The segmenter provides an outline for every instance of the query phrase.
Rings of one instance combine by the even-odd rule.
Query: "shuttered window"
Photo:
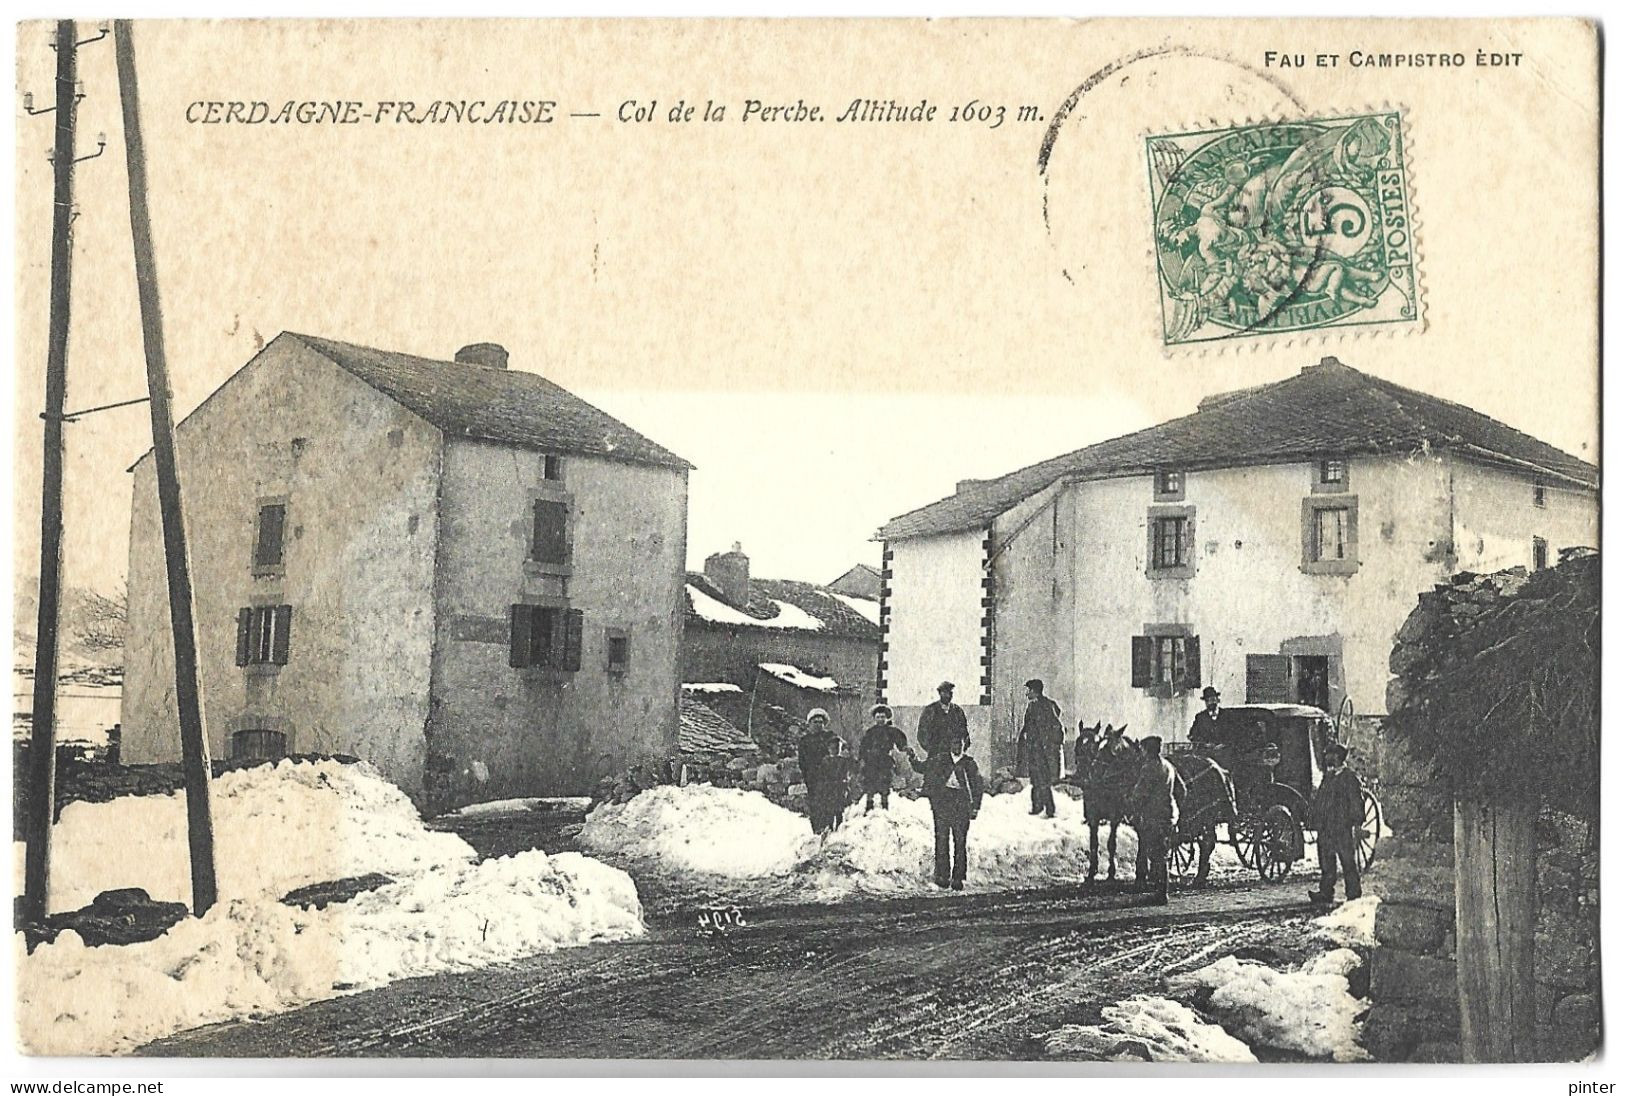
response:
[[[515,604],[510,609],[510,665],[516,668],[535,667],[575,672],[581,668],[584,615],[581,610],[554,606]]]
[[[1136,635],[1131,641],[1131,687],[1149,689],[1156,695],[1169,696],[1200,686],[1201,680],[1200,637],[1178,634]]]
[[[272,503],[259,506],[253,562],[256,569],[281,567],[283,560],[283,553],[286,507],[284,503]]]
[[[571,558],[568,534],[568,503],[549,499],[538,499],[533,502],[531,551],[530,558],[539,563],[557,565],[567,564]]]
[[[240,666],[255,665],[284,665],[288,663],[291,627],[291,605],[245,607],[239,610],[237,621],[236,664]]]
[[[1257,703],[1286,703],[1292,701],[1292,676],[1290,658],[1284,655],[1270,654],[1248,654],[1246,658],[1246,702],[1250,704]]]

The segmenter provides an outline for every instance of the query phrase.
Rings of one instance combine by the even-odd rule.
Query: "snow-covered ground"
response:
[[[1367,1060],[1370,1055],[1356,1042],[1359,1031],[1358,1017],[1369,1004],[1350,995],[1348,975],[1362,963],[1359,955],[1346,948],[1319,954],[1296,970],[1280,971],[1255,961],[1226,956],[1200,970],[1170,980],[1175,988],[1204,988],[1212,991],[1205,1008],[1223,1021],[1226,1028],[1253,1046],[1262,1046],[1340,1062]]]
[[[150,943],[89,948],[71,931],[27,954],[22,934],[14,935],[20,1035],[27,1051],[39,1054],[112,1054],[199,1024],[273,1012],[413,976],[470,969],[593,941],[625,939],[643,933],[642,909],[634,884],[626,873],[580,854],[533,851],[478,863],[473,849],[456,836],[426,830],[403,795],[366,766],[285,763],[227,774],[214,784],[221,901],[203,919],[185,921]],[[117,886],[142,886],[159,899],[186,899],[184,820],[174,818],[178,797],[129,797],[65,810],[54,840],[54,908],[74,908],[79,897]],[[299,885],[376,872],[388,874],[397,882],[320,910],[287,908],[276,899]]]
[[[941,894],[932,882],[934,838],[929,803],[893,795],[889,811],[849,809],[846,822],[826,838],[814,836],[805,817],[777,805],[758,793],[696,784],[653,788],[620,805],[601,805],[590,815],[579,836],[583,847],[660,874],[665,882],[692,882],[698,888],[751,900],[834,902],[856,897],[897,897]],[[1075,803],[1052,820],[1032,816],[1026,795],[988,796],[970,829],[967,890],[987,892],[1022,889],[1078,880],[1087,872],[1088,830]],[[1119,829],[1117,856],[1119,877],[1132,877],[1136,843],[1131,827]],[[1101,832],[1101,872],[1105,871],[1105,832]]]
[[[1103,1008],[1100,1025],[1067,1025],[1048,1034],[1043,1041],[1045,1055],[1099,1061],[1209,1062],[1255,1063],[1257,1059],[1246,1044],[1182,1003],[1158,996],[1140,995]]]

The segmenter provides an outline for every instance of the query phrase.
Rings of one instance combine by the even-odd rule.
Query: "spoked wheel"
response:
[[[1235,818],[1228,826],[1231,843],[1236,851],[1238,859],[1243,866],[1254,870],[1258,869],[1257,850],[1260,815],[1246,815]]]
[[[1369,868],[1375,857],[1383,826],[1383,817],[1380,803],[1368,789],[1362,792],[1363,808],[1363,818],[1355,834],[1357,860],[1362,871]]]
[[[1285,878],[1298,858],[1302,843],[1301,829],[1290,811],[1285,806],[1275,805],[1257,819],[1256,828],[1255,864],[1262,878],[1267,881],[1276,882]]]
[[[1199,846],[1195,837],[1175,835],[1168,852],[1168,868],[1170,876],[1186,880],[1194,878],[1199,861]]]

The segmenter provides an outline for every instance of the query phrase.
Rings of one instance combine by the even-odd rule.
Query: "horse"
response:
[[[1104,736],[1096,741],[1092,755],[1079,761],[1079,778],[1084,790],[1085,819],[1089,827],[1090,841],[1088,880],[1098,876],[1099,825],[1104,822],[1109,826],[1107,846],[1107,880],[1116,880],[1117,827],[1128,818],[1130,793],[1140,772],[1143,756],[1133,741],[1122,736],[1128,725],[1118,728],[1108,723],[1104,729]],[[1089,752],[1087,746],[1078,753]]]
[[[1213,852],[1217,843],[1217,823],[1234,824],[1239,814],[1233,782],[1228,772],[1212,759],[1202,754],[1183,750],[1173,752],[1169,758],[1185,782],[1186,792],[1176,830],[1176,841],[1194,839],[1198,845],[1199,858],[1195,884],[1200,887],[1207,882]]]

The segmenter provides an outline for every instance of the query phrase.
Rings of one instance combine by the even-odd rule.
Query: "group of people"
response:
[[[969,826],[980,810],[985,784],[971,753],[966,713],[954,701],[955,684],[944,680],[937,688],[938,699],[922,711],[916,735],[923,758],[896,724],[890,706],[874,705],[871,725],[863,731],[854,763],[824,708],[812,709],[797,749],[814,831],[828,834],[841,823],[849,800],[848,785],[855,770],[860,779],[865,812],[889,809],[894,753],[901,750],[923,778],[922,793],[931,806],[935,833],[934,881],[940,888],[964,889]],[[1168,902],[1168,853],[1189,791],[1182,776],[1164,754],[1162,737],[1149,736],[1133,744],[1125,738],[1126,727],[1079,726],[1072,779],[1082,785],[1101,784],[1129,789],[1113,809],[1134,825],[1137,837],[1135,885],[1159,905]],[[1355,834],[1364,817],[1363,784],[1347,763],[1347,748],[1333,742],[1326,750],[1324,775],[1309,807],[1308,823],[1317,829],[1320,884],[1310,895],[1312,902],[1330,904],[1341,866],[1346,897],[1352,900],[1362,895]],[[1027,706],[1017,740],[1018,765],[1029,780],[1032,816],[1056,817],[1054,785],[1061,781],[1065,731],[1059,704],[1046,695],[1043,680],[1026,681]],[[1203,690],[1204,710],[1195,717],[1190,736],[1193,742],[1216,740],[1221,694],[1211,685]]]

